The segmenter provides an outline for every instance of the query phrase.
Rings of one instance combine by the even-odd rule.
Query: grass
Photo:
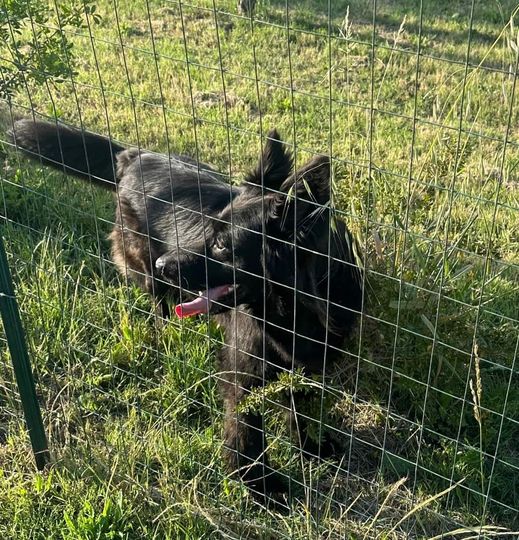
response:
[[[329,19],[327,1],[307,0],[289,9],[291,30],[287,32],[285,1],[260,2],[254,23],[235,15],[235,2],[221,1],[215,16],[212,1],[119,3],[116,20],[110,0],[98,1],[102,23],[73,37],[78,62],[75,80],[19,93],[12,105],[17,113],[29,108],[155,151],[198,155],[237,181],[258,157],[260,132],[275,126],[295,148],[298,164],[314,152],[331,152],[335,158],[336,204],[364,247],[368,281],[365,314],[337,373],[325,383],[326,427],[346,448],[344,460],[302,463],[280,427],[275,409],[270,412],[271,444],[279,466],[292,474],[294,499],[289,517],[256,506],[242,487],[225,477],[219,466],[221,409],[214,383],[214,357],[222,338],[218,329],[201,320],[155,328],[148,298],[117,275],[108,257],[107,235],[114,214],[111,197],[85,184],[32,165],[8,151],[0,190],[2,224],[55,463],[46,473],[35,472],[2,334],[0,354],[0,533],[3,538],[57,539],[164,538],[430,538],[450,530],[455,538],[510,537],[519,527],[519,384],[517,363],[519,286],[518,122],[513,71],[517,62],[515,2],[476,3],[466,69],[470,1],[425,2],[420,33],[419,1],[378,1],[375,31],[371,4],[357,0],[333,2]],[[322,383],[295,376],[282,384],[301,384],[318,415]]]

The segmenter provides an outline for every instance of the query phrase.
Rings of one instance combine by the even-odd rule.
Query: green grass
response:
[[[519,382],[517,362],[519,283],[518,108],[513,105],[514,78],[507,71],[516,65],[517,16],[513,30],[509,23],[516,2],[475,3],[469,69],[465,69],[470,1],[424,2],[418,79],[419,1],[379,1],[374,35],[371,4],[358,0],[333,2],[330,26],[327,1],[305,0],[290,9],[291,32],[286,31],[285,1],[260,1],[253,29],[248,19],[235,17],[235,1],[218,1],[218,35],[211,0],[196,0],[196,5],[149,1],[151,28],[145,3],[120,2],[116,22],[112,1],[98,1],[102,24],[93,27],[95,57],[87,26],[74,39],[78,63],[75,81],[19,93],[13,103],[17,114],[27,107],[149,149],[196,155],[238,180],[257,159],[260,132],[276,126],[295,149],[298,164],[314,152],[332,152],[337,161],[335,168],[336,204],[366,252],[368,297],[363,318],[337,374],[326,384],[327,430],[355,435],[342,463],[302,463],[280,427],[275,409],[270,412],[271,445],[278,464],[294,476],[294,495],[290,517],[257,507],[242,487],[225,477],[220,466],[221,408],[213,378],[220,331],[200,320],[155,329],[149,298],[118,276],[108,257],[107,236],[113,216],[112,197],[86,184],[34,166],[9,151],[0,181],[0,213],[54,460],[49,472],[35,473],[3,337],[0,333],[0,537],[13,539],[210,538],[426,538],[449,530],[484,525],[488,539],[501,527],[519,530]],[[309,392],[309,407],[320,399],[320,381],[299,381]],[[318,478],[320,497],[310,499],[308,489]],[[445,494],[451,479],[461,485]],[[468,529],[457,537],[475,537]]]

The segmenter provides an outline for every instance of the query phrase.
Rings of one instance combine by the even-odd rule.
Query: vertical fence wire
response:
[[[136,149],[140,187],[131,195],[142,199],[141,229],[125,218],[125,193],[116,185],[114,198],[122,223],[97,206],[96,185],[88,186],[89,203],[76,210],[55,185],[45,191],[23,171],[30,170],[17,155],[17,173],[3,172],[0,195],[7,247],[32,275],[42,272],[61,285],[59,310],[68,310],[69,287],[74,287],[73,311],[82,294],[102,308],[98,321],[79,310],[76,323],[93,333],[86,341],[71,339],[66,358],[56,363],[56,346],[46,339],[48,365],[34,365],[45,408],[59,399],[62,417],[78,417],[86,452],[78,436],[61,434],[56,406],[48,410],[51,448],[66,457],[68,439],[75,460],[92,459],[86,470],[97,473],[106,457],[116,455],[112,482],[125,475],[132,485],[144,484],[157,508],[153,523],[159,527],[179,509],[223,536],[272,538],[344,538],[357,534],[366,538],[440,537],[465,526],[463,539],[508,534],[519,522],[516,493],[519,465],[508,439],[519,433],[516,360],[519,343],[517,309],[493,304],[494,295],[517,300],[517,257],[513,253],[519,213],[515,203],[517,146],[514,124],[518,52],[512,45],[516,9],[506,4],[511,16],[498,35],[487,8],[474,1],[454,12],[450,23],[435,6],[418,0],[394,12],[405,16],[399,27],[386,2],[350,3],[345,16],[334,2],[241,2],[239,15],[230,1],[146,1],[144,7],[98,0],[106,24],[113,19],[114,28],[97,28],[87,2],[82,2],[84,23],[75,29],[64,27],[55,1],[56,26],[71,77],[33,89],[29,73],[23,73],[21,90],[7,101],[11,126],[19,113],[104,134]],[[147,292],[156,299],[172,283],[155,269],[159,255],[174,262],[180,304],[216,288],[215,245],[218,230],[228,230],[233,304],[225,316],[206,314],[194,321],[168,319],[131,288],[132,274],[148,280]],[[39,346],[24,337],[3,245],[0,241],[2,318],[38,469],[50,459],[29,361],[28,348]],[[335,281],[335,220],[346,223],[355,236],[348,241],[352,259],[347,264],[361,267],[360,307],[353,336],[335,347],[333,320],[342,284]],[[269,130],[280,125],[293,159],[291,187],[267,186]],[[51,303],[37,278],[32,286],[21,278],[17,286],[25,326],[46,329],[45,310]],[[41,267],[33,239],[52,240],[53,210],[63,215],[61,252],[72,259],[57,271]],[[328,204],[315,200],[305,156],[329,157]],[[328,224],[325,248],[307,248],[302,212],[309,204]],[[157,200],[149,181],[148,161],[165,149],[170,200]],[[120,226],[125,284],[117,282],[102,236]],[[227,181],[229,205],[207,210],[206,175]],[[158,202],[169,208],[175,235],[156,239],[152,213]],[[102,442],[94,440],[91,418],[141,431],[138,441],[115,429]],[[177,189],[178,164],[193,181],[199,204],[186,209]],[[246,236],[252,246],[260,235],[259,273],[248,271],[241,243]],[[326,260],[322,282],[308,286],[302,260]],[[201,234],[188,245],[180,239],[185,212],[197,216]],[[146,239],[144,271],[131,267],[133,233]],[[195,291],[181,269],[202,256],[203,277]],[[257,191],[240,183],[260,148]],[[276,281],[267,257],[284,252],[285,283]],[[306,316],[325,327],[321,339],[299,333]],[[511,216],[508,252],[499,251],[504,211]],[[71,388],[62,382],[77,372],[79,358],[92,362]],[[219,453],[222,444],[240,466],[236,472],[227,470]],[[131,344],[128,363],[120,362],[116,334]],[[283,221],[277,230],[271,226],[275,206],[284,196]],[[74,49],[87,43],[90,57],[74,67]],[[166,471],[185,482],[184,499],[179,499]],[[51,203],[45,219],[33,222],[33,207]],[[93,236],[92,247],[75,246],[77,232]],[[232,449],[220,435],[222,424],[235,433]],[[256,328],[261,328],[260,348],[248,341]],[[495,333],[487,332],[487,316],[500,321]],[[322,357],[305,361],[305,349],[322,351]],[[68,148],[57,138],[64,172]],[[160,452],[145,437],[160,432]],[[37,42],[39,24],[30,16],[30,33]],[[142,375],[132,362],[157,366]],[[492,349],[507,331],[506,350]],[[79,258],[89,277],[74,275]],[[440,21],[452,29],[430,36]],[[485,107],[484,99],[496,99],[493,116]],[[324,302],[325,311],[311,312],[310,303]],[[178,396],[168,395],[167,384],[179,384]],[[215,171],[206,169],[205,153],[215,161]],[[7,16],[9,35],[15,41],[17,30]],[[25,217],[17,213],[16,196],[22,198]],[[248,438],[263,440],[256,455]],[[508,68],[503,66],[507,46],[513,51]],[[498,61],[487,58],[504,42]],[[258,199],[254,220],[244,218]],[[22,232],[29,238],[26,250],[17,238]],[[497,165],[487,174],[491,149]],[[482,214],[487,221],[478,232],[474,226]],[[77,228],[66,214],[73,212],[81,223]],[[285,492],[268,491],[278,480]],[[466,153],[481,151],[480,164]],[[39,306],[38,321],[31,312],[33,301]],[[110,382],[99,382],[96,365]],[[120,468],[127,455],[132,472]],[[510,491],[501,489],[509,472]],[[150,69],[157,82],[147,87]],[[66,330],[51,339],[67,340]],[[335,454],[324,453],[329,439]],[[78,403],[67,405],[60,392]],[[216,299],[213,309],[228,309]],[[265,476],[250,481],[259,468]],[[181,459],[174,445],[185,446]],[[476,95],[479,76],[483,97]]]

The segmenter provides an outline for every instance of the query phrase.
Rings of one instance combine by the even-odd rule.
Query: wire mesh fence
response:
[[[36,3],[11,1],[0,7],[3,170],[0,185],[2,233],[24,327],[51,456],[45,471],[35,472],[5,333],[0,333],[0,486],[0,530],[5,538],[272,538],[515,538],[519,529],[519,406],[517,354],[519,343],[519,229],[516,83],[519,49],[516,2],[330,1],[279,2],[177,1]]]

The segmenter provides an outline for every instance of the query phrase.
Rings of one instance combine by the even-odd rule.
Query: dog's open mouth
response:
[[[222,286],[214,287],[202,292],[199,297],[192,301],[179,304],[175,307],[175,314],[180,318],[191,317],[200,314],[209,312],[212,302],[218,300],[231,292],[235,288],[231,285],[224,285]]]

